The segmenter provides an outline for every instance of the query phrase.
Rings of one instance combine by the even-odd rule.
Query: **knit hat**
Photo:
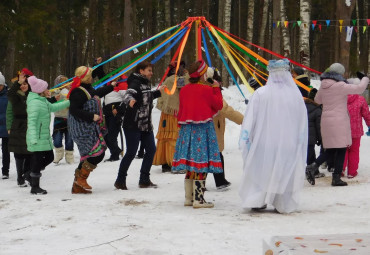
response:
[[[28,82],[31,88],[31,91],[39,94],[45,91],[48,87],[48,83],[46,81],[36,78],[38,77],[32,76],[28,78]]]
[[[199,60],[198,62],[200,63],[198,69],[194,72],[190,74],[190,77],[193,78],[197,78],[202,76],[207,70],[208,66],[204,61],[205,60]]]
[[[296,66],[298,67],[294,67],[293,69],[294,73],[295,73],[299,76],[304,74],[304,72],[303,68]]]
[[[332,72],[342,75],[344,75],[345,71],[345,69],[343,65],[339,63],[334,63],[325,71],[328,72]]]
[[[0,73],[0,85],[5,85],[5,78],[1,72]]]

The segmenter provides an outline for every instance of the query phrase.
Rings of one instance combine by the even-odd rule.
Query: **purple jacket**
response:
[[[352,144],[351,133],[350,120],[347,108],[347,96],[351,94],[362,94],[367,87],[369,82],[369,77],[364,77],[358,85],[348,84],[343,81],[338,81],[331,79],[323,79],[320,87],[315,98],[315,102],[323,105],[323,110],[321,120],[321,134],[324,148],[342,148],[350,146]]]

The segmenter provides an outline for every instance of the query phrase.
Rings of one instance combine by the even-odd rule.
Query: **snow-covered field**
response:
[[[141,160],[135,158],[129,170],[127,191],[117,190],[113,186],[118,170],[119,162],[101,163],[88,179],[93,188],[93,195],[71,195],[71,188],[76,165],[67,165],[64,161],[58,165],[52,164],[46,168],[41,179],[41,186],[49,192],[44,196],[34,196],[29,193],[30,188],[19,188],[16,184],[15,163],[12,155],[10,180],[0,180],[0,254],[72,254],[236,254],[262,254],[262,241],[277,235],[315,235],[361,233],[370,233],[370,137],[362,137],[359,174],[355,179],[348,180],[349,187],[334,187],[330,185],[331,178],[326,170],[320,170],[328,176],[318,180],[314,187],[306,182],[303,191],[299,211],[288,215],[277,214],[270,208],[261,214],[241,209],[238,192],[242,170],[242,158],[238,148],[239,126],[228,121],[225,136],[225,167],[226,177],[232,184],[229,191],[218,192],[215,187],[213,177],[209,176],[205,198],[215,203],[214,209],[195,209],[183,206],[184,198],[183,175],[163,174],[159,166],[153,166],[151,172],[151,180],[159,185],[159,189],[138,189],[138,182]],[[244,113],[245,107],[243,99],[235,87],[223,91],[224,97],[234,108]],[[157,129],[160,113],[154,109],[153,123]],[[75,152],[75,160],[78,161],[78,156]]]

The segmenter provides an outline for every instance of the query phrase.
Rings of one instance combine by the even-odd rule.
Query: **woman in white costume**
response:
[[[289,213],[297,209],[299,192],[303,187],[305,176],[305,165],[307,152],[308,134],[307,111],[302,96],[291,75],[288,59],[281,60],[270,60],[268,66],[269,76],[266,85],[256,90],[250,100],[244,116],[239,143],[243,158],[243,176],[239,194],[242,200],[243,208],[265,209],[267,205],[272,205],[279,213]]]

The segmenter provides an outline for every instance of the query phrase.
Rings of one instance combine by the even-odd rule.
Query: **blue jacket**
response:
[[[1,91],[0,92],[0,137],[8,137],[8,134],[6,126],[6,111],[8,102],[7,91],[7,86],[4,86],[3,90]]]

